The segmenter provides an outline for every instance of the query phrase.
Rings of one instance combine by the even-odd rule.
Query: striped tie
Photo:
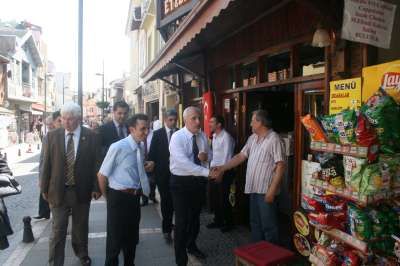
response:
[[[73,137],[74,134],[72,133],[68,133],[68,139],[66,157],[66,185],[70,186],[75,184],[74,175],[75,154],[75,153]]]

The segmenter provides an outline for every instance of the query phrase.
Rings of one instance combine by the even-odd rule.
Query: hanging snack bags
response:
[[[349,156],[343,156],[344,174],[346,187],[351,189],[351,191],[359,192],[361,179],[360,173],[363,168],[363,166],[367,163],[366,159]]]
[[[384,91],[381,88],[379,91],[369,98],[367,102],[361,107],[361,112],[366,116],[368,120],[373,126],[376,130],[377,134],[380,144],[380,149],[383,153],[387,153],[392,154],[400,150],[400,111],[399,107],[396,103],[390,96],[386,95]]]
[[[311,137],[312,140],[315,141],[327,142],[328,141],[323,130],[318,122],[314,117],[309,114],[307,114],[307,115],[301,118],[301,121],[309,133]]]
[[[335,126],[339,134],[339,140],[341,144],[351,144],[356,142],[355,134],[357,118],[356,116],[356,112],[353,110],[345,110],[335,116]]]
[[[381,164],[381,169],[385,169],[389,168],[389,172],[391,176],[391,187],[394,189],[400,188],[400,154],[396,154],[392,156],[381,155],[379,160],[380,166]]]
[[[336,115],[326,115],[321,117],[320,116],[320,120],[324,130],[329,140],[329,142],[339,144],[339,133],[335,125],[335,121]]]
[[[363,195],[372,195],[385,189],[389,189],[390,187],[390,176],[386,175],[382,175],[381,172],[380,167],[378,163],[374,164],[366,165],[362,171],[362,178],[361,182],[360,191]]]
[[[367,214],[362,210],[358,208],[354,205],[349,203],[348,207],[349,231],[351,235],[361,240],[367,240],[371,238],[372,232],[372,225],[370,220]]]
[[[373,162],[377,159],[379,151],[379,147],[377,135],[375,130],[364,115],[362,113],[358,113],[357,122],[356,134],[356,138],[357,144],[361,146],[368,147],[368,153],[367,157],[369,162]]]

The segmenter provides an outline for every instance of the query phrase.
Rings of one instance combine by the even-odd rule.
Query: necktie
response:
[[[73,185],[75,184],[74,175],[75,154],[75,151],[73,137],[74,134],[72,133],[68,133],[68,138],[66,156],[66,185]]]
[[[201,165],[200,159],[198,158],[199,150],[196,139],[196,135],[193,135],[192,139],[193,151],[194,159],[194,163],[198,165]]]
[[[118,131],[119,139],[123,139],[125,137],[123,131],[123,125],[120,124],[118,127]]]
[[[137,153],[137,158],[138,172],[139,174],[142,191],[145,196],[149,196],[150,192],[150,187],[148,177],[145,171],[144,167],[144,163],[140,146],[138,144]]]
[[[170,142],[173,132],[173,129],[170,129],[168,136],[168,142]]]

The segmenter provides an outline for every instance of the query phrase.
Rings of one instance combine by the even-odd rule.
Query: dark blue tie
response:
[[[199,150],[196,140],[196,135],[193,135],[192,139],[193,151],[194,159],[194,163],[198,165],[201,165],[201,163],[198,157],[199,151]]]

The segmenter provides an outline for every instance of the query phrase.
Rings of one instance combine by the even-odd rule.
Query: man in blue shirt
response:
[[[98,180],[100,189],[107,202],[107,226],[106,257],[105,266],[118,266],[118,255],[122,249],[124,257],[124,265],[134,265],[135,252],[138,241],[140,216],[140,196],[143,194],[148,196],[150,191],[149,183],[146,173],[152,171],[154,167],[154,162],[144,162],[144,153],[141,147],[140,143],[146,139],[149,129],[149,124],[148,117],[143,114],[137,114],[128,120],[128,124],[130,135],[123,139],[111,145],[105,157],[98,174]]]

